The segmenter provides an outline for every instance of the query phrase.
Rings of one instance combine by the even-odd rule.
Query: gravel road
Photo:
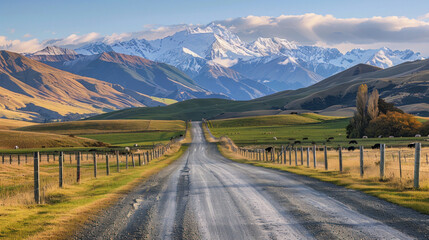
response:
[[[214,144],[205,142],[200,123],[192,123],[193,141],[187,152],[178,160],[145,182],[106,211],[97,219],[89,223],[86,228],[76,234],[75,239],[259,239],[429,239],[429,216],[378,199],[359,192],[309,178],[285,172],[236,163],[221,156]]]

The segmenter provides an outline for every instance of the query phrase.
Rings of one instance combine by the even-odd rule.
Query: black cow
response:
[[[370,148],[375,149],[380,149],[380,145],[382,144],[378,143],[376,144],[375,144]]]
[[[348,151],[354,151],[356,148],[353,146],[349,146],[348,149]]]
[[[408,144],[408,147],[411,148],[415,148],[415,143],[412,143]]]
[[[265,150],[265,151],[270,152],[273,150],[273,147],[267,147]]]
[[[335,138],[333,137],[329,137],[328,140],[333,140]]]
[[[301,144],[301,141],[295,141],[294,144]]]
[[[304,137],[303,140],[308,140],[308,137]]]
[[[349,144],[358,144],[358,142],[354,140],[350,141],[349,140]]]

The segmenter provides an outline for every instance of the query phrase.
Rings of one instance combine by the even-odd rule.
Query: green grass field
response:
[[[299,115],[281,115],[243,118],[216,120],[209,121],[209,126],[212,133],[215,137],[228,136],[239,146],[256,145],[260,146],[283,145],[293,144],[296,141],[300,141],[302,145],[310,146],[315,143],[318,145],[325,144],[332,147],[345,146],[349,146],[349,140],[346,136],[346,127],[349,122],[349,118],[340,118],[330,117],[314,114],[303,114]],[[372,146],[377,143],[384,143],[389,146],[405,146],[412,142],[421,141],[424,146],[429,145],[429,142],[423,140],[427,138],[383,138],[355,139],[359,144],[368,147]],[[330,137],[334,138],[326,142]],[[274,137],[278,138],[275,141]]]
[[[92,139],[102,142],[108,143],[115,146],[131,146],[137,144],[140,146],[151,146],[157,143],[164,143],[169,141],[171,137],[176,137],[184,133],[184,131],[159,131],[155,132],[151,132],[129,133],[119,133],[103,134],[81,135],[81,137]]]
[[[76,135],[89,134],[134,132],[151,131],[169,131],[184,130],[186,124],[182,121],[176,120],[164,121],[166,120],[103,120],[91,121],[88,120],[84,121],[78,121],[54,123],[41,124],[20,128],[21,131],[42,132],[60,134],[71,134]]]
[[[91,121],[87,120],[85,121],[78,121],[42,124],[31,124],[9,121],[0,121],[0,153],[21,153],[39,151],[43,152],[60,151],[86,151],[90,149],[96,148],[101,151],[108,145],[121,146],[132,146],[136,144],[143,146],[150,146],[157,143],[164,143],[173,138],[185,133],[185,122],[178,120],[105,120]],[[22,127],[12,130],[1,130],[2,122],[5,128],[11,126]],[[13,149],[16,146],[20,146],[18,150]]]

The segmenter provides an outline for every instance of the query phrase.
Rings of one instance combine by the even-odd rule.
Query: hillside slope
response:
[[[73,119],[131,107],[142,107],[144,105],[135,99],[122,92],[123,87],[104,82],[91,78],[79,76],[68,72],[62,71],[15,53],[0,50],[0,118],[10,118],[23,119],[37,121],[43,121],[57,119]]]
[[[405,111],[423,116],[429,116],[429,60],[419,60],[412,62],[408,62],[389,68],[385,69],[363,64],[359,64],[309,87],[293,90],[284,91],[249,101],[228,101],[215,99],[186,101],[166,107],[145,109],[139,108],[127,110],[96,116],[95,119],[138,118],[171,119],[189,119],[198,120],[202,118],[211,119],[225,116],[232,117],[261,115],[265,112],[271,114],[283,114],[292,111],[313,111],[320,112],[326,109],[335,109],[330,112],[354,107],[357,89],[360,84],[367,84],[370,91],[377,88],[382,98],[394,103]]]

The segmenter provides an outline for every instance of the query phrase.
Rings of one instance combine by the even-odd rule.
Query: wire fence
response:
[[[346,173],[364,178],[388,181],[399,184],[402,188],[414,188],[418,189],[422,185],[429,186],[429,148],[422,148],[420,143],[415,143],[407,147],[390,147],[380,143],[376,147],[367,149],[361,146],[357,146],[353,148],[336,147],[338,148],[316,145],[306,146],[302,145],[298,146],[289,145],[285,146],[262,148],[238,147],[231,139],[225,136],[217,139],[212,135],[208,127],[205,127],[208,133],[208,137],[218,140],[223,146],[232,152],[240,156],[250,160],[293,166],[301,166],[309,168]]]
[[[184,136],[172,139],[168,144],[158,144],[148,149],[133,149],[125,148],[121,150],[100,151],[95,149],[87,152],[41,152],[17,154],[1,154],[0,159],[0,205],[13,205],[43,203],[49,203],[50,199],[47,193],[53,190],[84,181],[94,180],[98,177],[110,175],[114,173],[126,171],[127,169],[146,166],[152,161],[179,149],[182,141],[186,136],[186,132]]]

